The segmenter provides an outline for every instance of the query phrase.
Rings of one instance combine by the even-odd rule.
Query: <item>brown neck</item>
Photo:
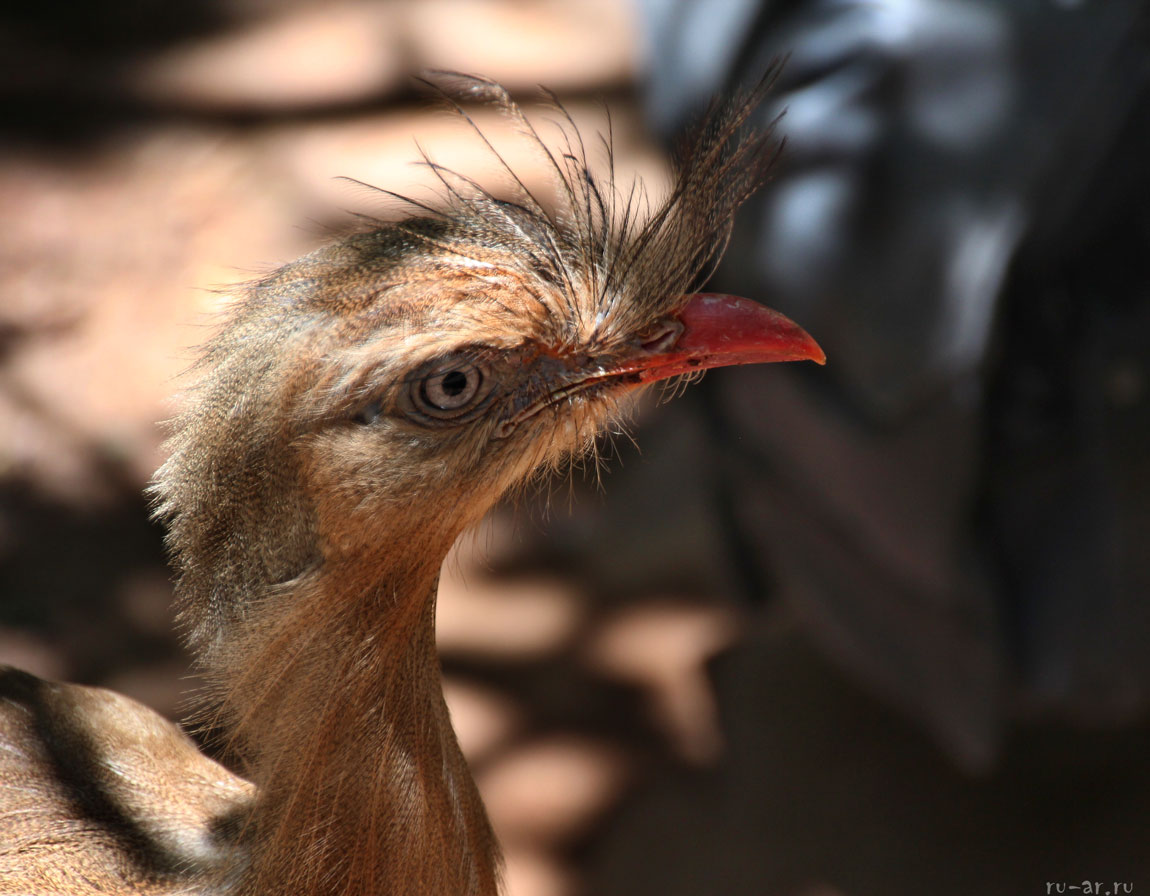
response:
[[[255,619],[247,647],[239,646],[241,676],[228,691],[227,704],[262,796],[249,830],[252,863],[242,894],[382,896],[488,896],[497,892],[498,850],[478,794],[452,729],[443,699],[434,636],[436,569],[356,586],[356,576],[334,569],[267,599],[267,625]]]

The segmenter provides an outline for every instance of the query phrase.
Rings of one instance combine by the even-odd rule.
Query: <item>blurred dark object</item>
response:
[[[1128,720],[1145,704],[1150,675],[1150,432],[1146,365],[1150,355],[1150,176],[1150,34],[1146,3],[955,0],[688,3],[646,0],[650,115],[668,139],[700,112],[709,97],[755,77],[779,54],[791,54],[767,120],[783,110],[788,146],[777,179],[745,212],[714,287],[776,304],[818,336],[831,360],[819,371],[736,370],[710,380],[670,412],[697,416],[721,436],[715,503],[736,551],[744,590],[755,597],[779,594],[795,605],[830,654],[925,724],[964,766],[980,769],[992,761],[1009,717],[1038,715],[1091,723]]]

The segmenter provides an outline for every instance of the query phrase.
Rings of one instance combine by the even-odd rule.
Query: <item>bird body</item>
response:
[[[249,780],[236,777],[195,752],[179,730],[122,697],[7,672],[0,772],[6,795],[20,777],[52,781],[60,798],[31,823],[0,797],[0,869],[27,892],[44,862],[21,864],[32,851],[63,863],[52,892],[306,894],[494,894],[498,888],[499,849],[449,721],[435,648],[435,596],[441,562],[456,538],[512,488],[590,447],[627,396],[651,382],[724,364],[823,357],[814,341],[784,317],[743,299],[691,294],[721,251],[736,207],[763,181],[775,149],[770,136],[743,130],[758,93],[716,109],[689,144],[667,202],[646,216],[640,200],[592,177],[577,133],[569,128],[562,152],[553,155],[501,87],[470,78],[463,91],[501,106],[554,168],[560,211],[552,214],[518,181],[507,201],[439,168],[448,207],[347,237],[245,287],[198,364],[201,379],[173,430],[170,455],[153,486],[159,514],[168,521],[180,618],[210,684],[205,702]],[[53,733],[57,718],[88,750],[75,762]],[[88,866],[123,884],[106,887]],[[124,767],[122,755],[146,757]]]
[[[254,787],[206,757],[178,727],[135,701],[108,690],[45,681],[18,670],[0,667],[0,895],[89,893],[144,894],[226,891],[242,865],[230,840],[240,819],[251,809]]]

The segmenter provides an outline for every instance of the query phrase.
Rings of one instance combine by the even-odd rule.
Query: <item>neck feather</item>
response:
[[[262,795],[248,831],[252,863],[242,894],[326,894],[489,896],[497,891],[498,851],[481,802],[453,732],[443,699],[434,638],[436,568],[416,574],[393,575],[367,585],[339,569],[292,585],[289,593],[271,595],[236,647],[223,706]]]

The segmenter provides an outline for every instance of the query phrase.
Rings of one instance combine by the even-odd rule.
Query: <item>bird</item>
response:
[[[713,366],[826,358],[814,339],[786,317],[748,299],[698,292],[726,243],[737,207],[768,178],[779,144],[771,128],[756,130],[747,122],[772,80],[716,104],[681,146],[673,183],[661,203],[616,184],[607,137],[608,175],[593,174],[586,144],[558,99],[546,94],[563,136],[550,145],[506,89],[482,76],[445,75],[435,83],[449,105],[469,125],[468,103],[491,104],[510,120],[551,172],[556,199],[545,203],[501,159],[510,187],[501,195],[424,157],[443,187],[439,204],[414,201],[399,221],[376,221],[239,288],[218,331],[201,349],[184,409],[171,424],[168,455],[150,487],[174,566],[177,617],[205,679],[204,710],[241,775],[207,757],[179,727],[129,698],[98,688],[47,681],[11,668],[0,675],[0,893],[60,893],[489,896],[500,886],[500,850],[448,717],[435,644],[436,591],[441,564],[456,539],[502,499],[592,450],[603,431],[623,424],[634,397],[654,383],[694,378]]]

